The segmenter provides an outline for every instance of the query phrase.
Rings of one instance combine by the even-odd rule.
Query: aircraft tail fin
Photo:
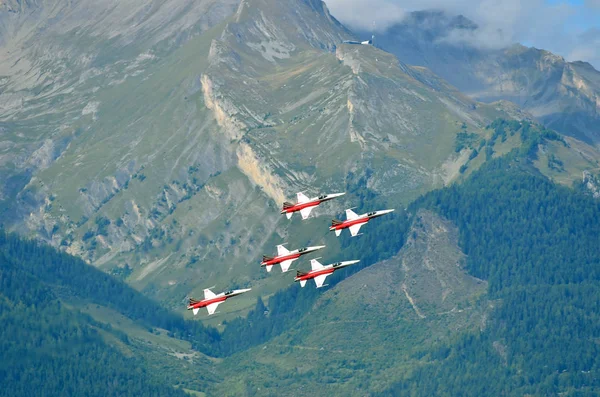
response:
[[[270,257],[270,256],[263,255],[263,262],[269,261],[274,259],[274,257]]]
[[[331,226],[334,227],[339,225],[343,223],[344,222],[335,219],[331,221],[333,222],[332,223]]]
[[[284,202],[283,204],[283,208],[284,210],[290,208],[294,206],[295,205],[289,202]]]
[[[297,270],[297,274],[296,277],[298,277],[306,275],[307,273],[299,271],[300,270]]]

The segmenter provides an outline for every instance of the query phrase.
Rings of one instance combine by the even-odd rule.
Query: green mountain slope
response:
[[[508,161],[499,161],[488,167],[463,185],[429,194],[418,204],[433,208],[459,225],[461,243],[468,255],[467,267],[471,272],[489,280],[489,292],[502,303],[490,319],[489,327],[483,332],[467,336],[455,343],[447,344],[447,356],[435,365],[426,365],[389,392],[394,395],[418,391],[421,395],[466,393],[473,394],[517,394],[550,395],[561,394],[592,395],[598,392],[598,352],[597,341],[599,334],[597,314],[600,292],[597,288],[599,252],[596,248],[600,237],[599,223],[600,209],[598,202],[589,197],[552,184],[543,178],[523,172],[522,168]],[[461,368],[461,377],[454,374],[457,366]],[[490,375],[483,379],[481,373]]]
[[[16,236],[1,234],[0,240],[0,325],[2,329],[0,379],[2,395],[72,395],[79,394],[105,396],[143,395],[180,396],[187,395],[172,386],[184,384],[190,388],[205,388],[207,384],[220,379],[209,370],[211,364],[198,353],[190,355],[189,362],[176,358],[175,353],[185,349],[185,342],[166,336],[156,335],[156,322],[167,321],[164,326],[177,333],[177,327],[172,322],[178,319],[117,281],[111,281],[109,277],[77,260],[30,242],[19,240]],[[96,314],[101,310],[110,311],[113,307],[108,322]],[[204,368],[200,377],[189,368],[192,357],[196,368]],[[77,310],[86,305],[92,310]],[[127,327],[113,326],[126,323]],[[174,357],[164,356],[166,351]]]
[[[364,395],[369,391],[385,390],[391,383],[420,364],[419,358],[429,345],[483,325],[489,309],[485,301],[478,298],[485,293],[487,283],[467,275],[463,269],[465,257],[458,247],[455,227],[431,212],[423,211],[418,214],[408,232],[407,242],[399,253],[392,258],[371,266],[336,284],[330,290],[322,292],[314,305],[299,322],[282,335],[271,340],[266,344],[228,358],[223,363],[229,380],[227,388],[220,386],[217,392],[235,396],[246,387],[263,395],[309,395],[322,394],[345,395]],[[309,284],[306,288],[314,289],[314,284]]]
[[[586,393],[592,395],[597,392],[597,309],[600,293],[595,285],[597,278],[600,205],[587,191],[574,191],[551,182],[532,166],[537,150],[515,152],[486,164],[460,184],[431,192],[411,205],[409,209],[414,215],[406,243],[397,256],[359,271],[322,294],[298,323],[268,343],[225,360],[224,364],[238,387],[232,394],[255,391],[268,395],[310,395],[323,391],[345,395],[373,393],[384,395],[469,395]]]

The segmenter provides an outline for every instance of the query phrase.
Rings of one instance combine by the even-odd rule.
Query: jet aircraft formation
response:
[[[324,286],[325,279],[336,271],[359,262],[359,260],[349,260],[323,265],[316,258],[311,260],[311,270],[306,272],[298,271],[294,281],[299,282],[301,287],[305,287],[307,280],[314,280],[316,287],[320,288]],[[279,264],[283,274],[290,269],[291,264],[302,256],[324,248],[324,245],[304,247],[290,251],[281,243],[277,247],[277,256],[264,256],[260,266],[266,268],[267,272],[271,272],[273,266]],[[358,215],[351,209],[346,209],[346,221],[333,219],[329,230],[334,232],[339,237],[343,229],[349,229],[352,237],[359,235],[360,228],[374,218],[393,212],[393,209],[374,211]],[[314,208],[322,203],[344,195],[345,193],[322,194],[311,199],[299,191],[296,204],[284,201],[281,214],[285,214],[289,220],[295,212],[299,212],[303,220],[307,219]],[[242,294],[251,290],[250,288],[233,290],[216,294],[208,288],[204,290],[204,300],[190,299],[187,309],[192,311],[195,316],[201,307],[206,307],[209,315],[214,314],[218,305],[222,303],[229,298]]]

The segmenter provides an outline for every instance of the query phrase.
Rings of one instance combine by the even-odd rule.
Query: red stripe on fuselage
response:
[[[317,206],[321,203],[321,201],[318,201],[314,202],[310,202],[299,204],[297,204],[291,207],[284,209],[283,208],[283,212],[296,212],[301,210],[305,208]]]
[[[338,225],[332,226],[331,225],[330,230],[335,230],[344,229],[353,226],[353,225],[367,223],[369,220],[369,218],[359,218],[361,219],[357,219],[349,221],[345,221],[342,223]]]
[[[299,277],[296,277],[296,281],[309,280],[314,278],[320,275],[333,273],[336,269],[332,268],[330,268],[319,270],[313,271]]]
[[[188,309],[200,308],[205,307],[213,303],[216,303],[225,301],[228,297],[226,296],[223,296],[219,297],[206,300],[201,301],[193,304],[188,307]]]
[[[300,253],[296,253],[296,254],[280,256],[281,257],[276,257],[268,261],[264,262],[261,263],[261,265],[265,266],[277,264],[282,262],[286,260],[295,259],[299,258],[301,255]]]

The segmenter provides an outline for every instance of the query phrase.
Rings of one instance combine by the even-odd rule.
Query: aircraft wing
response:
[[[211,290],[207,288],[208,289],[204,289],[204,293],[205,299],[211,299],[215,297],[216,297],[216,293],[215,295]]]
[[[356,236],[358,233],[360,229],[364,224],[365,223],[359,223],[361,224],[356,224],[349,227],[349,230],[352,236]]]
[[[317,288],[318,288],[322,287],[325,280],[329,274],[323,274],[314,278],[315,283]]]
[[[278,256],[279,255],[285,255],[289,254],[290,251],[287,249],[282,245],[277,245]]]
[[[358,216],[355,212],[350,209],[346,209],[346,214],[347,220],[353,220],[358,218]]]
[[[293,261],[295,261],[297,258],[293,259],[291,259],[283,261],[280,264],[282,271],[283,272],[287,272]]]
[[[307,207],[300,210],[300,211],[302,218],[303,219],[307,219],[311,212],[314,207]]]
[[[311,259],[311,267],[313,271],[315,270],[319,270],[323,269],[323,265],[316,259]]]
[[[305,195],[301,192],[298,192],[297,195],[297,203],[300,204],[308,202],[310,199]]]
[[[208,314],[210,315],[214,314],[219,304],[223,302],[216,302],[211,304],[210,304],[206,306],[207,310],[208,310]]]

